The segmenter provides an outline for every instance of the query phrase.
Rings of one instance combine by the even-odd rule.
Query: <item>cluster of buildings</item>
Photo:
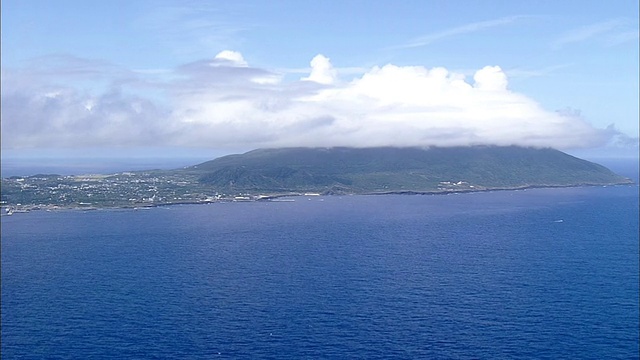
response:
[[[37,175],[26,177],[13,177],[2,179],[1,198],[2,214],[37,209],[76,208],[125,207],[150,206],[163,204],[205,202],[219,201],[227,196],[213,192],[199,182],[196,176],[159,171],[153,172],[121,173],[110,175],[85,175],[77,176]]]

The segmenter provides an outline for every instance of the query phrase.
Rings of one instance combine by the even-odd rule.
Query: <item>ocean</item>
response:
[[[238,202],[160,207],[142,210],[44,211],[2,217],[2,359],[134,358],[229,359],[446,359],[508,358],[567,359],[639,358],[639,271],[638,186],[611,186],[488,192],[449,195],[321,196],[298,197],[276,202]]]

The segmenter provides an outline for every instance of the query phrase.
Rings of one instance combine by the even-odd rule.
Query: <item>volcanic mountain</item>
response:
[[[569,186],[625,184],[633,181],[616,174],[602,166],[550,148],[529,148],[513,146],[474,146],[462,147],[397,148],[393,147],[367,148],[294,148],[260,149],[241,154],[226,156],[185,169],[201,174],[199,181],[214,188],[230,192],[267,193],[310,192],[326,194],[417,193],[449,192],[536,187],[562,187]]]

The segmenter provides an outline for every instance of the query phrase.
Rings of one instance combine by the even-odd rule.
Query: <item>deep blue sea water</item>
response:
[[[240,358],[340,359],[517,358],[566,359],[638,358],[639,324],[639,285],[638,186],[618,186],[495,192],[436,196],[384,196],[296,197],[294,202],[223,203],[128,210],[37,212],[2,217],[2,358],[93,358],[179,358],[183,359]]]

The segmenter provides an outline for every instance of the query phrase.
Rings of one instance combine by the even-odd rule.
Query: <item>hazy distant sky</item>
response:
[[[283,146],[339,146],[507,144],[555,147],[566,150],[611,147],[638,153],[638,0],[536,1],[329,0],[325,1],[170,1],[2,0],[2,156],[85,153],[100,154],[120,153],[164,155]]]

